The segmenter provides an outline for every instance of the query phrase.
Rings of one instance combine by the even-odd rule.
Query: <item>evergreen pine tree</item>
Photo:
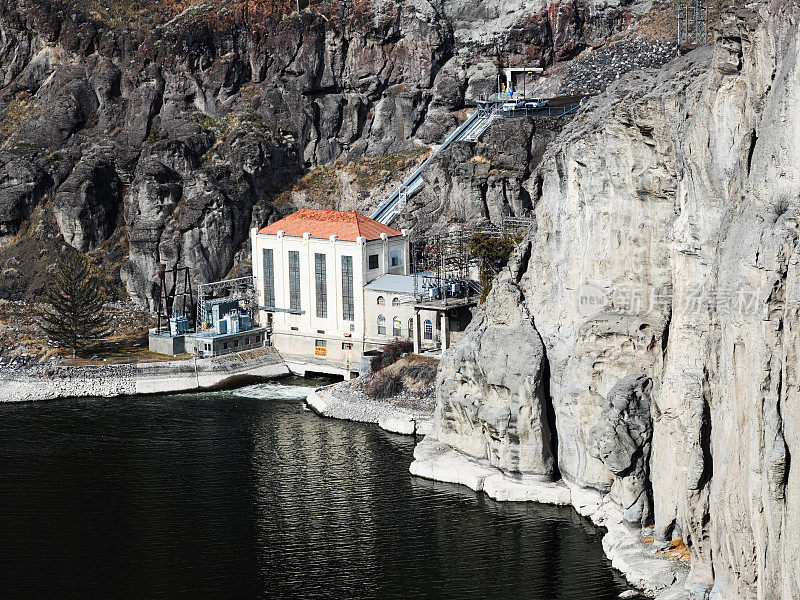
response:
[[[73,349],[73,356],[87,349],[97,340],[107,335],[110,317],[102,312],[105,297],[98,278],[88,259],[83,255],[74,251],[66,251],[60,258],[56,265],[56,270],[45,295],[45,307],[40,313],[42,329],[50,339],[52,344]]]

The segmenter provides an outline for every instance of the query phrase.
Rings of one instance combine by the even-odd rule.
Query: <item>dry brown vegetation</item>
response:
[[[426,147],[415,147],[386,155],[363,158],[359,160],[345,163],[337,161],[330,165],[314,168],[286,189],[278,193],[274,198],[276,205],[290,206],[294,203],[295,195],[302,196],[304,201],[319,207],[334,209],[341,209],[340,202],[346,182],[358,192],[366,193],[374,188],[387,185],[398,180],[400,175],[417,166],[430,155],[430,149]]]
[[[30,119],[34,111],[35,107],[34,103],[29,94],[23,91],[18,93],[15,97],[9,100],[0,114],[0,144],[3,144],[13,136],[13,135],[26,120]]]
[[[85,10],[88,17],[114,29],[127,29],[145,31],[157,24],[168,24],[179,29],[200,27],[215,30],[224,30],[234,28],[261,33],[267,32],[276,23],[297,11],[297,0],[181,0],[80,0],[74,5]],[[300,10],[318,13],[329,19],[343,23],[354,20],[371,19],[376,18],[369,0],[299,0]],[[386,2],[382,8],[380,19],[389,19],[396,9],[392,2]]]
[[[436,377],[439,361],[434,358],[412,354],[407,354],[379,371],[370,374],[363,378],[363,390],[366,395],[378,399],[387,399],[394,402],[406,403],[422,408],[433,409],[434,403]]]
[[[148,313],[131,308],[112,308],[106,309],[111,318],[110,330],[112,334],[100,343],[91,352],[92,359],[71,359],[72,350],[49,347],[47,340],[39,326],[39,320],[36,314],[38,306],[30,302],[0,300],[0,329],[3,333],[0,343],[0,359],[7,361],[14,359],[24,362],[45,360],[58,356],[72,364],[91,364],[98,361],[115,363],[120,362],[141,362],[162,359],[164,357],[149,352],[147,336],[153,317]]]
[[[690,561],[690,553],[688,548],[682,538],[676,538],[670,541],[670,548],[666,548],[658,551],[657,553],[659,556],[687,561]]]

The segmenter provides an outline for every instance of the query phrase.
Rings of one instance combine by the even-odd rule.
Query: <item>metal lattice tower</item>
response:
[[[418,301],[435,297],[447,305],[448,298],[468,296],[481,293],[477,283],[469,279],[470,267],[478,266],[469,249],[474,236],[507,237],[524,236],[535,221],[529,214],[519,216],[504,216],[498,226],[478,228],[461,228],[442,234],[427,234],[414,237],[411,242],[411,271],[414,276],[414,297]],[[457,284],[458,293],[454,293],[453,284]]]
[[[159,334],[167,323],[167,330],[170,317],[181,316],[191,317],[193,297],[190,276],[190,271],[188,267],[179,267],[176,263],[171,270],[172,276],[171,286],[167,285],[167,269],[166,264],[160,264],[158,272],[158,297],[156,303],[156,308],[158,320],[157,329]],[[178,291],[182,284],[182,291]]]
[[[678,40],[678,47],[684,44],[697,45],[706,45],[708,42],[708,31],[709,11],[708,7],[703,5],[702,0],[695,0],[687,4],[679,4],[677,10]]]
[[[457,285],[460,294],[468,293],[469,258],[467,232],[461,229],[450,233],[439,235],[428,235],[412,239],[411,246],[412,272],[414,276],[414,295],[417,300],[425,298],[436,298],[444,301],[453,296],[453,284]]]

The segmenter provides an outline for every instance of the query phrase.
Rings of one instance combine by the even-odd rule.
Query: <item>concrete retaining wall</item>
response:
[[[229,386],[284,376],[291,374],[279,354],[272,347],[210,359],[204,359],[116,365],[78,366],[49,366],[4,373],[0,371],[0,402],[28,401],[70,397],[104,397],[189,391]]]

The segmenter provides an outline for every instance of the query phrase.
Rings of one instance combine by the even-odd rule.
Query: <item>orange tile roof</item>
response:
[[[369,240],[379,239],[381,233],[386,233],[389,237],[402,235],[401,231],[380,223],[353,211],[340,211],[304,208],[259,230],[258,234],[277,234],[278,230],[283,230],[285,236],[302,237],[304,233],[309,233],[312,238],[327,239],[332,235],[337,235],[340,240],[355,241],[357,237],[362,236]]]

